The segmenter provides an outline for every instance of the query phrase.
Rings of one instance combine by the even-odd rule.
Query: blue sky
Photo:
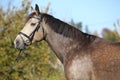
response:
[[[115,22],[117,22],[117,20],[120,20],[120,0],[32,0],[32,6],[35,7],[33,6],[37,3],[39,5],[40,9],[44,9],[49,2],[51,3],[50,9],[49,13],[53,15],[55,17],[67,22],[71,20],[72,19],[76,22],[82,22],[84,27],[86,24],[91,32],[98,31],[100,34],[101,32],[104,27],[108,28],[112,30],[114,29],[113,24]],[[21,0],[11,0],[14,1],[14,5],[18,6],[19,5],[20,5]],[[0,0],[0,5],[3,5],[3,7],[8,0]],[[83,32],[84,30],[84,29],[83,27]]]

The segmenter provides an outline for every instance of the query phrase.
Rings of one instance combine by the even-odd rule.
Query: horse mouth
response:
[[[24,50],[26,46],[23,44],[18,45],[14,40],[14,47],[19,50]]]

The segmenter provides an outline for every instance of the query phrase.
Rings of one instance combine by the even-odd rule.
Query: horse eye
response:
[[[35,23],[31,23],[31,26],[35,26],[37,24]]]

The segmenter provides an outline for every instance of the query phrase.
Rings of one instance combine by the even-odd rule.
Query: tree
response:
[[[22,55],[22,57],[19,62],[15,65],[13,65],[16,57],[18,55],[18,51],[14,48],[13,42],[17,34],[23,27],[26,17],[29,13],[30,5],[31,7],[31,2],[28,0],[23,0],[21,4],[21,8],[19,9],[15,7],[10,8],[9,6],[7,10],[3,10],[2,6],[1,8],[0,6],[0,80],[63,80],[65,76],[60,74],[64,72],[58,68],[57,69],[53,67],[56,62],[56,57],[53,53],[51,49],[49,48],[47,43],[44,41],[43,41],[39,43],[34,44],[28,47],[27,48]],[[47,13],[49,9],[49,4],[45,10]],[[11,73],[8,72],[11,70],[11,66],[13,68]]]

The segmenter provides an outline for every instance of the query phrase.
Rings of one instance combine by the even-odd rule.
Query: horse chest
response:
[[[67,68],[67,74],[66,72],[68,79],[69,80],[95,80],[93,69],[93,65],[91,60],[90,57],[86,57],[86,56],[81,58],[77,57],[74,58],[69,66],[69,68]]]

